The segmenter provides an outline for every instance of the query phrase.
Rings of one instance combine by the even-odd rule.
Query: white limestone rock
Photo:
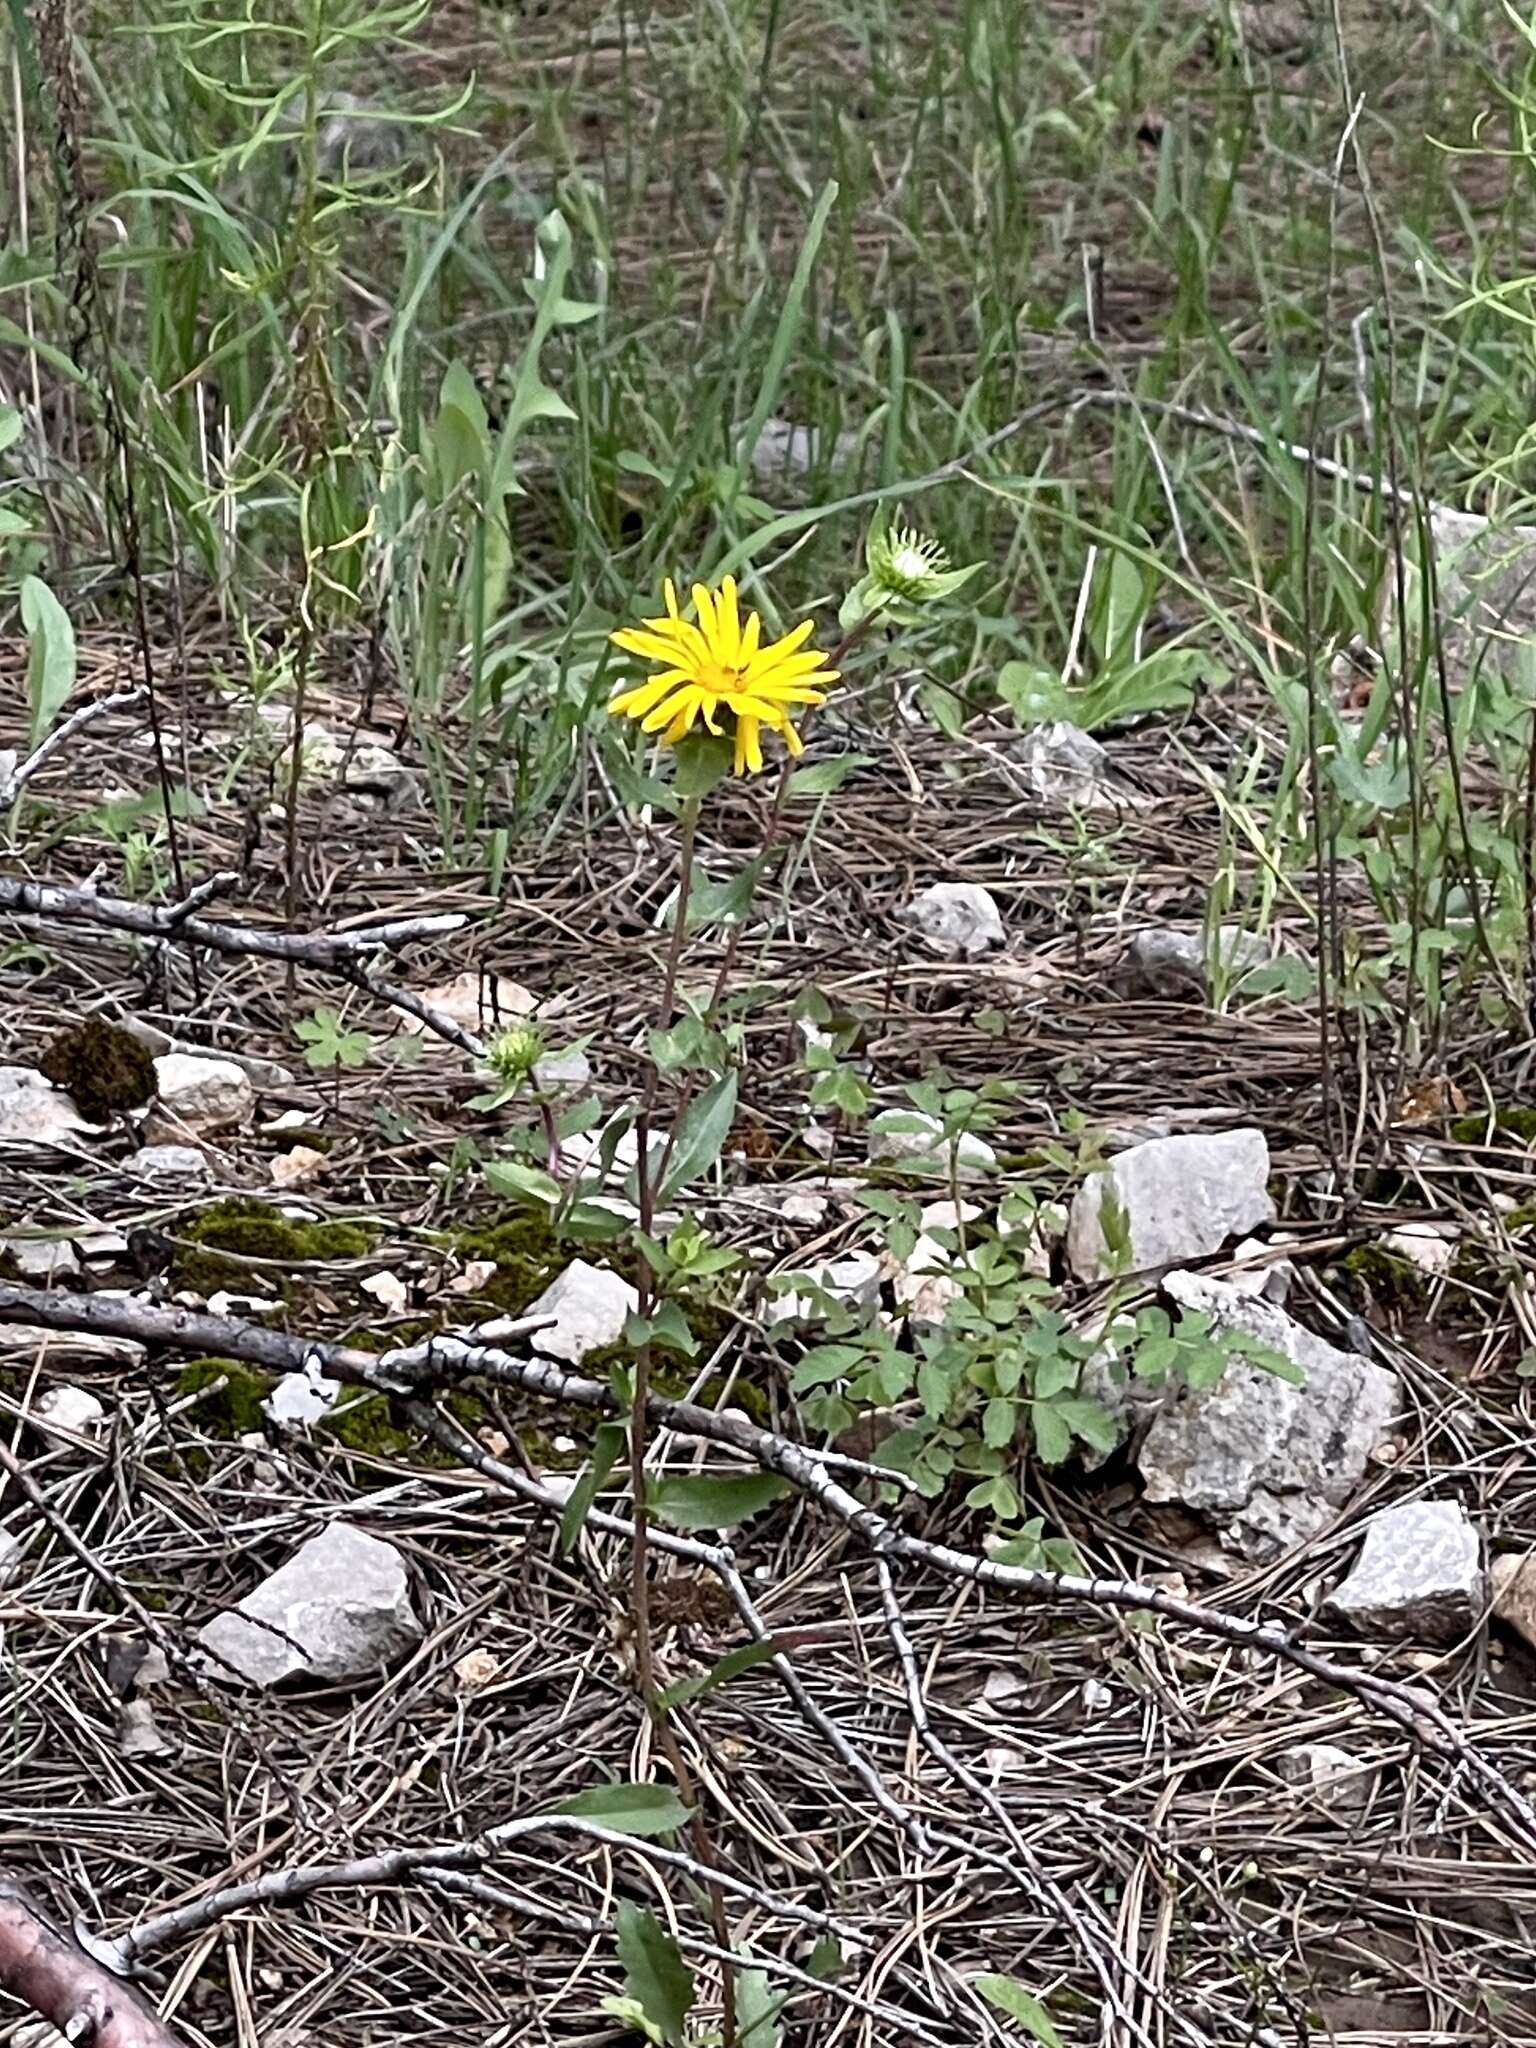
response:
[[[1110,1277],[1117,1268],[1103,1228],[1104,1203],[1111,1196],[1124,1220],[1129,1249],[1128,1274],[1150,1272],[1215,1253],[1227,1239],[1273,1221],[1276,1210],[1268,1193],[1269,1155],[1263,1132],[1249,1128],[1160,1138],[1128,1148],[1087,1179],[1072,1202],[1066,1249],[1074,1272],[1084,1281]]]
[[[1417,1500],[1381,1510],[1368,1522],[1360,1555],[1352,1571],[1328,1596],[1324,1612],[1366,1636],[1442,1645],[1456,1642],[1477,1627],[1487,1604],[1488,1581],[1482,1565],[1482,1539],[1459,1501]]]
[[[951,1144],[944,1136],[940,1121],[913,1109],[884,1113],[870,1125],[866,1153],[871,1164],[900,1164],[920,1174],[949,1174]],[[960,1178],[969,1179],[991,1173],[997,1167],[996,1153],[980,1136],[961,1132],[954,1146]]]
[[[843,1257],[803,1271],[816,1292],[789,1291],[769,1297],[764,1305],[763,1320],[769,1328],[796,1322],[805,1323],[823,1319],[826,1312],[816,1293],[824,1295],[840,1306],[862,1316],[873,1312],[879,1304],[883,1271],[881,1258],[869,1252],[855,1251]]]
[[[213,1179],[212,1163],[199,1147],[177,1143],[163,1143],[144,1146],[130,1156],[126,1164],[129,1171],[143,1180],[201,1185]]]
[[[69,1384],[61,1384],[45,1391],[36,1402],[34,1412],[38,1420],[50,1426],[80,1436],[94,1436],[98,1434],[106,1418],[106,1411],[102,1402],[86,1389]]]
[[[35,1069],[18,1066],[0,1066],[0,1147],[14,1146],[31,1150],[67,1149],[77,1151],[79,1137],[99,1134],[100,1128],[82,1116],[69,1095],[56,1087]]]
[[[997,905],[989,891],[977,884],[940,882],[924,890],[898,913],[903,922],[910,924],[931,951],[941,958],[956,960],[977,960],[1006,944],[1006,932]]]
[[[352,1684],[377,1676],[415,1647],[424,1632],[412,1604],[409,1578],[403,1556],[394,1546],[340,1521],[306,1542],[232,1610],[215,1617],[198,1631],[211,1677],[228,1681],[232,1671],[252,1685],[269,1688],[294,1677]]]
[[[249,1076],[239,1064],[221,1058],[173,1052],[156,1058],[157,1097],[152,1117],[155,1137],[164,1136],[167,1124],[174,1130],[210,1131],[239,1127],[251,1122],[255,1106],[255,1091]]]
[[[1178,1502],[1211,1518],[1227,1547],[1253,1559],[1269,1559],[1298,1545],[1327,1524],[1359,1487],[1374,1447],[1386,1436],[1400,1408],[1400,1388],[1395,1374],[1308,1331],[1272,1303],[1209,1276],[1174,1272],[1163,1285],[1178,1307],[1210,1316],[1215,1334],[1225,1329],[1253,1338],[1300,1370],[1306,1382],[1300,1386],[1242,1357],[1232,1357],[1218,1385],[1158,1406],[1137,1455],[1149,1502]]]
[[[528,1316],[554,1316],[555,1324],[530,1336],[532,1349],[575,1365],[588,1353],[621,1341],[627,1319],[638,1311],[639,1299],[635,1289],[610,1269],[575,1259],[523,1313]]]
[[[1353,1818],[1367,1807],[1377,1774],[1374,1766],[1363,1761],[1338,1745],[1325,1742],[1305,1742],[1286,1749],[1273,1759],[1274,1770],[1283,1782],[1301,1789],[1326,1809],[1344,1818]]]
[[[0,1238],[0,1251],[8,1255],[23,1281],[47,1283],[76,1276],[81,1272],[80,1261],[72,1244],[67,1240],[30,1237]]]

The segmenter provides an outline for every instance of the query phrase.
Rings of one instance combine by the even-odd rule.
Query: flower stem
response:
[[[648,1339],[636,1346],[628,1434],[628,1460],[634,1534],[631,1555],[630,1599],[636,1683],[659,1746],[673,1774],[679,1797],[691,1809],[690,1832],[699,1861],[713,1862],[706,1819],[699,1807],[694,1779],[659,1696],[649,1598],[650,1570],[649,1516],[646,1500],[647,1414],[653,1351]],[[673,1021],[692,885],[701,797],[685,798],[680,813],[679,857],[680,874],[658,1012],[659,1030],[666,1031]],[[652,1060],[637,1122],[637,1177],[641,1230],[651,1236],[656,1208],[650,1154],[650,1124],[657,1093],[658,1069]],[[729,1963],[722,1970],[723,2048],[737,2048],[734,1971]],[[723,1892],[713,1883],[709,1888],[712,1926],[717,1947],[730,1951],[729,1927]],[[641,1318],[648,1317],[655,1301],[650,1267],[642,1255],[637,1262],[636,1282]]]
[[[695,796],[684,799],[680,814],[679,858],[680,872],[671,939],[665,970],[660,1009],[660,1029],[667,1030],[673,1022],[678,974],[687,931],[687,913],[691,894],[697,831],[702,799]]]

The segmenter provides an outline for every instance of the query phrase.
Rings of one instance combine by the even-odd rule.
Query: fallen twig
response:
[[[766,1913],[816,1931],[832,1933],[854,1949],[864,1946],[859,1931],[841,1920],[771,1894],[729,1872],[702,1864],[685,1852],[609,1828],[580,1816],[554,1813],[519,1816],[488,1829],[473,1839],[391,1849],[335,1863],[296,1865],[220,1889],[137,1924],[114,1945],[125,1967],[241,1912],[263,1905],[292,1905],[323,1892],[402,1886],[443,1871],[478,1872],[494,1861],[499,1852],[533,1837],[570,1835],[710,1883]]]
[[[0,809],[7,809],[16,801],[26,783],[79,731],[114,711],[130,709],[143,701],[147,694],[143,685],[127,690],[113,693],[83,705],[50,733],[0,781]]]
[[[192,914],[207,897],[236,878],[221,874],[198,886],[176,904],[156,906],[101,894],[91,889],[0,876],[0,913],[30,919],[86,923],[144,938],[175,941],[235,956],[268,958],[329,973],[416,1017],[436,1034],[476,1058],[484,1052],[482,1041],[416,994],[366,971],[364,959],[425,938],[436,938],[463,929],[468,920],[463,913],[448,912],[391,921],[345,933],[269,931],[229,921],[211,921]]]

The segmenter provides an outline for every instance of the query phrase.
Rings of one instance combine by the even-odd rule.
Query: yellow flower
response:
[[[667,616],[611,633],[612,642],[625,651],[662,666],[660,673],[612,698],[608,711],[637,721],[646,732],[660,732],[664,743],[676,744],[701,720],[709,733],[733,732],[735,771],[738,775],[762,770],[760,734],[764,725],[782,734],[792,756],[804,751],[793,721],[799,707],[824,703],[823,685],[837,680],[838,672],[824,666],[825,656],[805,645],[814,627],[809,619],[779,640],[760,646],[761,621],[756,611],[740,617],[736,580],[726,575],[716,593],[696,583],[691,590],[698,623],[682,618],[672,580],[664,582]]]

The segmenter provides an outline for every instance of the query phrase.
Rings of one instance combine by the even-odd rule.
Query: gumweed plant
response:
[[[647,1616],[647,1518],[655,1511],[694,1529],[726,1527],[767,1504],[779,1482],[762,1475],[669,1477],[653,1486],[646,1473],[646,1410],[655,1355],[692,1360],[698,1348],[690,1318],[734,1261],[688,1218],[663,1220],[663,1213],[717,1165],[736,1122],[739,1036],[719,1018],[737,942],[788,797],[800,786],[823,795],[836,786],[819,765],[801,773],[818,780],[797,786],[791,771],[805,749],[804,728],[842,678],[843,659],[876,624],[906,624],[958,588],[973,570],[953,570],[939,544],[901,523],[868,537],[863,577],[841,609],[842,635],[829,652],[818,646],[811,618],[774,633],[728,573],[712,583],[664,581],[660,606],[613,628],[610,644],[634,663],[608,700],[607,713],[651,741],[672,770],[664,800],[678,820],[678,877],[655,1022],[647,1037],[645,1077],[636,1099],[604,1121],[598,1099],[560,1106],[541,1085],[543,1043],[536,1028],[519,1022],[492,1040],[484,1060],[487,1090],[474,1106],[494,1110],[517,1098],[536,1107],[543,1129],[514,1135],[514,1154],[487,1162],[486,1180],[499,1191],[543,1212],[553,1233],[584,1242],[623,1242],[632,1249],[638,1306],[624,1330],[627,1356],[611,1367],[612,1393],[627,1422],[602,1425],[593,1457],[574,1489],[561,1532],[568,1547],[626,1447],[635,1529],[632,1587],[636,1679],[666,1743],[666,1708],[655,1675]],[[700,878],[695,846],[702,805],[729,778],[756,778],[777,765],[778,780],[758,855],[731,883],[714,884]],[[679,975],[690,931],[721,918],[731,934],[709,1000],[680,1002]],[[676,1101],[665,1130],[654,1129],[665,1081],[676,1087]],[[624,1145],[634,1146],[634,1165],[626,1173],[620,1163]],[[607,1193],[611,1175],[623,1180],[623,1201]],[[570,1172],[578,1138],[584,1141],[579,1171]]]

